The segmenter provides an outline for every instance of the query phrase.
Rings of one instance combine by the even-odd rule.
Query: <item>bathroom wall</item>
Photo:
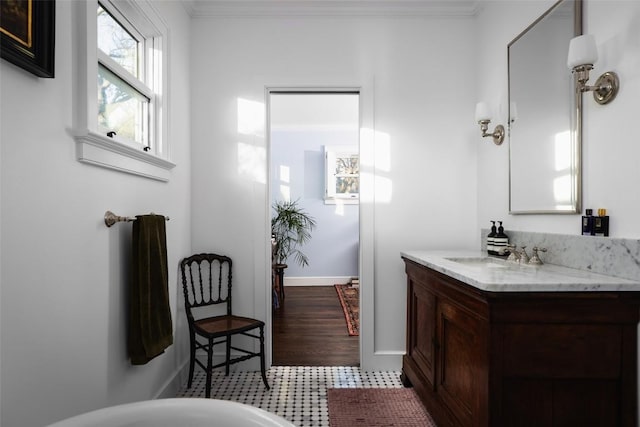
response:
[[[637,123],[638,100],[636,96],[640,89],[640,1],[584,0],[584,31],[595,36],[600,58],[591,74],[591,85],[601,73],[610,70],[617,72],[621,81],[621,90],[615,100],[604,106],[595,103],[591,94],[584,95],[583,172],[583,208],[606,208],[611,218],[610,235],[615,238],[640,238],[640,229],[637,225],[640,200],[634,187],[640,180],[638,130]],[[492,102],[494,106],[507,106],[507,44],[553,4],[556,0],[511,2],[499,1],[481,1],[482,9],[477,21],[477,35],[480,62],[477,77],[477,98]],[[490,219],[504,220],[506,229],[565,234],[580,234],[580,215],[508,215],[508,146],[497,147],[492,144],[480,144],[478,155],[478,222],[483,227],[488,227]],[[505,112],[500,122],[506,122],[506,107]]]
[[[361,276],[362,333],[361,337],[363,368],[398,368],[405,345],[406,278],[399,251],[415,248],[470,247],[477,241],[476,159],[479,142],[477,125],[462,118],[473,117],[476,96],[472,69],[476,58],[472,17],[358,17],[346,16],[245,17],[197,18],[193,21],[191,76],[192,88],[193,250],[217,250],[231,255],[237,266],[237,312],[267,319],[271,314],[267,290],[270,286],[269,201],[266,165],[267,151],[264,118],[265,87],[360,87],[363,106],[364,139],[363,188],[370,192],[360,205],[361,249],[368,260],[362,268],[374,271]]]
[[[73,415],[109,405],[153,398],[164,393],[172,394],[173,380],[187,358],[184,343],[184,311],[179,309],[181,298],[177,285],[177,262],[190,252],[190,208],[189,45],[189,18],[178,2],[158,1],[155,5],[170,27],[170,57],[169,130],[175,167],[167,184],[80,163],[75,158],[75,142],[71,136],[74,108],[74,43],[72,14],[75,2],[59,0],[56,4],[56,61],[55,79],[40,79],[5,61],[0,59],[1,123],[0,129],[1,253],[1,324],[0,383],[2,394],[0,425],[5,426],[42,426]],[[180,331],[175,345],[147,365],[134,367],[129,364],[126,354],[126,291],[131,225],[122,223],[107,229],[102,218],[107,209],[124,216],[155,212],[171,216],[167,226],[169,281],[174,329]]]

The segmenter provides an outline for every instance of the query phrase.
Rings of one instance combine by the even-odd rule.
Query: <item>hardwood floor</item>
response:
[[[359,366],[359,336],[350,337],[348,333],[344,316],[335,288],[331,286],[307,286],[303,287],[285,287],[286,297],[279,309],[273,311],[273,365],[280,366]]]

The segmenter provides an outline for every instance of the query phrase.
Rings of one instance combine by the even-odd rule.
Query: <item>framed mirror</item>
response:
[[[582,34],[582,0],[560,0],[508,44],[508,74],[509,106],[508,124],[509,146],[509,210],[511,214],[556,214],[579,213],[581,209],[581,97],[576,95],[573,75],[566,65],[569,43],[574,36]]]

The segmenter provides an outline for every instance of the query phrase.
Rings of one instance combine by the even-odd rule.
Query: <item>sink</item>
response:
[[[464,265],[468,267],[485,268],[509,268],[509,264],[502,260],[489,257],[449,257],[444,259]]]

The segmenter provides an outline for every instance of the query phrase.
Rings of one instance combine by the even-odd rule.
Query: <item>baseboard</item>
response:
[[[175,398],[183,384],[187,383],[189,366],[189,360],[186,360],[165,383],[158,393],[155,395],[154,399]],[[230,372],[253,371],[260,371],[259,358],[255,358],[236,364],[230,366]],[[214,353],[213,360],[213,364],[220,363],[225,360],[225,353]],[[206,354],[198,350],[196,357],[204,364],[206,364]],[[238,357],[244,354],[233,354],[232,357]],[[194,373],[201,369],[197,364]],[[223,367],[218,369],[224,370]]]
[[[189,362],[187,359],[182,365],[177,368],[173,375],[166,381],[164,385],[160,390],[155,396],[154,399],[174,398],[177,396],[178,392],[187,379],[188,375]]]
[[[361,355],[361,369],[364,371],[400,371],[402,367],[402,356],[406,353],[403,351],[377,351],[372,355]]]
[[[356,276],[343,276],[329,277],[325,276],[321,277],[287,277],[285,274],[284,281],[284,286],[331,286],[335,284],[340,284],[349,283],[351,279]]]

